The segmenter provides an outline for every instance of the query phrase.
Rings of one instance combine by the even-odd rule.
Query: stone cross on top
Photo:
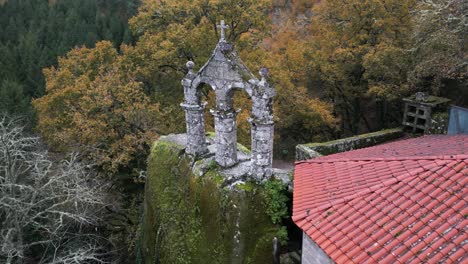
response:
[[[189,61],[186,65],[189,71],[182,81],[184,89],[184,101],[181,105],[186,113],[187,140],[186,147],[186,153],[194,155],[203,155],[209,152],[207,146],[204,116],[206,103],[202,101],[200,86],[205,83],[215,92],[216,104],[210,111],[214,117],[215,135],[214,140],[216,144],[215,160],[218,165],[225,168],[235,166],[238,162],[237,137],[237,113],[233,103],[235,90],[244,90],[252,100],[252,111],[249,119],[251,126],[251,145],[250,170],[252,176],[259,180],[265,179],[272,175],[273,141],[274,126],[273,113],[273,98],[276,94],[274,88],[269,85],[267,79],[268,71],[265,67],[260,70],[260,80],[244,65],[233,46],[226,41],[225,29],[229,28],[222,19],[217,28],[221,29],[220,39],[210,59],[202,66],[198,72],[194,71],[194,63]]]
[[[229,27],[230,26],[226,25],[224,20],[221,20],[220,25],[217,25],[217,28],[221,29],[221,34],[220,41],[223,40],[225,40],[225,29],[228,29]]]

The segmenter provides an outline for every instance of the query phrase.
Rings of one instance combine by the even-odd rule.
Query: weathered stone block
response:
[[[311,159],[325,155],[337,153],[371,146],[399,138],[403,136],[403,128],[396,128],[394,129],[389,129],[375,132],[342,139],[326,142],[318,143],[302,144],[296,146],[296,160],[302,160]]]

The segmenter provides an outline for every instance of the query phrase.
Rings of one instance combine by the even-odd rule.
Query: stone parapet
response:
[[[363,134],[357,136],[331,141],[318,143],[302,144],[296,146],[296,161],[316,158],[324,155],[328,155],[356,149],[368,147],[376,145],[391,140],[398,139],[404,135],[403,128],[396,128],[394,129],[388,129],[371,133]]]

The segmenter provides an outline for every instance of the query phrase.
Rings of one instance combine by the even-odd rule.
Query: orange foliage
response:
[[[59,59],[58,67],[44,70],[47,83],[45,96],[33,101],[33,106],[37,109],[38,123],[37,128],[49,144],[59,149],[68,148],[77,148],[93,161],[109,173],[114,173],[127,166],[141,155],[147,152],[150,144],[157,137],[158,117],[159,110],[157,104],[151,103],[150,99],[143,91],[141,83],[136,81],[126,72],[120,70],[119,65],[121,58],[110,42],[104,41],[96,44],[96,48],[92,49],[84,48],[77,48],[69,52],[66,57]]]

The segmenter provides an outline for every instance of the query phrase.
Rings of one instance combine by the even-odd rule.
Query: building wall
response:
[[[334,263],[322,249],[314,242],[310,239],[308,235],[303,232],[302,247],[302,264],[330,264]]]

